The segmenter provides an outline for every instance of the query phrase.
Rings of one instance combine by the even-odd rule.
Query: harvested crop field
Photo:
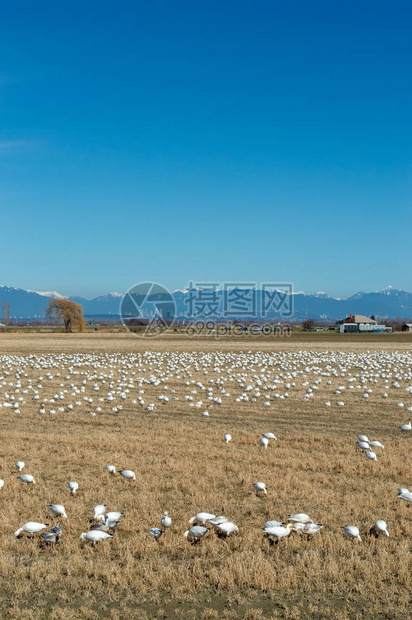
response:
[[[122,334],[1,334],[0,338],[1,472],[0,566],[1,570],[0,615],[5,618],[52,619],[103,618],[237,619],[288,618],[408,618],[412,601],[412,512],[408,502],[397,497],[399,487],[412,488],[411,451],[412,433],[399,431],[410,417],[412,374],[411,336],[350,337],[305,335],[285,339],[164,337],[149,341]],[[189,518],[201,511],[227,516],[240,530],[225,539],[212,528],[196,545],[183,537]],[[305,513],[324,527],[312,537],[293,532],[277,544],[262,531],[266,520],[286,521],[292,513]],[[59,520],[64,532],[55,546],[45,546],[39,534],[30,539],[13,535],[27,521],[56,524],[48,505],[63,504],[69,518]],[[113,537],[94,546],[78,537],[90,529],[96,504],[124,513]],[[376,448],[377,461],[369,459],[356,445],[358,433],[380,441],[385,448]],[[156,526],[167,509],[173,525],[155,542],[147,531]],[[386,521],[390,536],[371,537],[368,532],[378,519]],[[18,459],[26,463],[22,474],[33,474],[37,485],[21,483],[14,464]],[[348,540],[342,528],[347,525],[358,526],[362,542]],[[257,496],[252,485],[259,480],[266,484],[267,495]],[[118,473],[122,469],[134,470],[137,480],[126,480]],[[261,434],[271,432],[278,438],[261,447]],[[77,481],[80,489],[71,497],[67,482]],[[113,464],[118,472],[112,476],[103,468]],[[225,444],[226,432],[233,438]]]

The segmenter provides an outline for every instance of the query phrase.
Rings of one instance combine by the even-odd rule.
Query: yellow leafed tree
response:
[[[83,310],[82,306],[72,301],[63,299],[50,299],[46,310],[46,314],[49,319],[60,319],[64,324],[66,334],[67,333],[71,333],[74,329],[83,332],[85,331],[85,321],[83,315]]]

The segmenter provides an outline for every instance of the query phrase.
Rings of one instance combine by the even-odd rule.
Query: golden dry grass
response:
[[[255,403],[233,403],[242,390],[232,382],[226,387],[232,396],[210,410],[210,418],[201,418],[201,409],[190,407],[182,398],[194,388],[205,404],[204,392],[184,381],[205,381],[227,376],[224,357],[221,374],[209,367],[207,376],[191,367],[191,377],[182,374],[166,382],[180,399],[161,406],[155,399],[163,386],[143,385],[145,403],[156,402],[157,410],[151,413],[130,402],[138,392],[134,387],[127,400],[101,404],[95,400],[106,392],[92,392],[93,380],[80,397],[68,396],[63,405],[90,394],[104,411],[93,418],[85,404],[71,412],[41,416],[29,393],[19,415],[0,408],[2,477],[6,483],[0,494],[2,522],[0,530],[1,616],[7,618],[187,618],[191,619],[369,617],[408,618],[412,588],[411,566],[412,512],[396,495],[398,486],[411,486],[410,454],[412,437],[397,430],[408,414],[394,404],[408,401],[406,391],[390,389],[388,400],[381,399],[383,380],[367,385],[374,390],[367,402],[361,399],[362,389],[346,390],[342,396],[346,407],[324,407],[324,400],[340,400],[333,392],[346,378],[330,377],[332,385],[326,387],[324,377],[314,398],[305,402],[302,397],[317,375],[297,379],[288,399],[273,401],[270,407],[262,406],[262,397]],[[234,351],[235,362],[240,351],[275,353],[297,352],[303,347],[300,341],[218,341],[175,338],[147,342],[117,335],[89,336],[1,336],[1,351],[18,356],[15,369],[24,369],[23,383],[46,373],[29,367],[23,358],[33,353],[48,354],[93,352],[104,366],[106,352],[132,355],[146,351],[202,351],[213,356]],[[26,521],[52,522],[47,506],[51,503],[63,503],[69,516],[61,543],[54,549],[41,549],[38,540],[16,539],[12,533]],[[295,535],[273,547],[260,531],[266,519],[286,519],[292,512],[306,512],[325,528],[309,541]],[[227,515],[239,526],[240,534],[223,541],[211,533],[197,546],[182,537],[189,517],[201,510]],[[115,537],[94,549],[78,540],[80,533],[88,530],[93,507],[100,502],[126,514]],[[389,341],[374,343],[340,341],[332,348],[371,359],[374,350],[395,351]],[[370,462],[355,448],[355,435],[361,431],[385,444],[376,463]],[[49,398],[72,382],[80,386],[82,375],[65,380],[68,364],[59,378],[43,382],[42,398]],[[146,531],[159,522],[164,509],[168,509],[174,524],[156,545]],[[136,471],[137,481],[132,484],[102,471],[107,463]],[[37,486],[21,485],[13,466],[17,458],[26,461],[25,472],[35,475]],[[386,520],[392,537],[376,539],[364,535],[378,518]],[[364,542],[353,544],[342,535],[342,525],[358,524]],[[260,433],[272,431],[279,437],[266,451],[258,447]],[[260,480],[267,482],[268,496],[258,499],[252,492],[252,483]],[[70,498],[67,481],[78,480],[81,489]],[[315,340],[304,348],[320,353],[327,346]],[[121,402],[125,409],[116,415],[110,409]],[[228,446],[222,440],[226,431],[234,438]],[[396,349],[408,351],[410,345],[397,342]],[[257,362],[248,379],[262,371]],[[396,366],[405,372],[407,358]],[[280,369],[271,365],[271,376]],[[354,364],[350,372],[361,372]],[[115,380],[122,376],[115,368]]]

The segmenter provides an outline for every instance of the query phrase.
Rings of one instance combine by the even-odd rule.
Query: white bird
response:
[[[4,480],[2,479],[0,479],[0,491],[4,486]]]
[[[184,533],[183,536],[187,538],[191,538],[196,540],[200,540],[209,530],[205,527],[196,525],[198,526],[194,526]]]
[[[104,517],[106,510],[106,505],[96,505],[93,512],[94,512],[94,519],[97,520],[101,519]]]
[[[24,474],[20,476],[19,475],[18,479],[27,484],[36,484],[36,482],[33,476],[29,474]]]
[[[360,541],[361,541],[361,538],[359,534],[359,529],[355,526],[344,526],[343,529],[347,537],[352,540],[356,539]]]
[[[370,446],[369,443],[365,442],[357,442],[357,444],[356,444],[360,449],[365,450],[369,450]]]
[[[412,429],[412,422],[410,419],[408,423],[401,426],[400,429],[402,431],[411,431]]]
[[[292,530],[293,526],[293,523],[289,523],[285,526],[282,525],[280,526],[264,528],[264,532],[269,536],[273,536],[277,539],[277,543],[278,542],[283,538],[288,536]]]
[[[136,476],[134,472],[131,470],[121,470],[119,473],[123,478],[132,480],[136,480]]]
[[[112,521],[119,521],[123,515],[123,513],[115,511],[111,511],[106,513],[106,519],[108,519]]]
[[[313,535],[320,531],[323,527],[323,525],[314,523],[307,523],[303,525],[303,528],[301,528],[301,533],[309,535]]]
[[[116,469],[115,466],[111,465],[107,465],[104,469],[109,472],[109,473],[114,474],[116,473]]]
[[[303,513],[296,513],[298,514],[289,515],[288,521],[289,521],[306,524],[309,523],[314,523],[313,521],[307,514]]]
[[[206,523],[206,522],[216,518],[216,515],[209,513],[203,512],[199,512],[201,513],[198,513],[190,519],[189,518],[189,523]]]
[[[253,486],[257,495],[261,494],[259,493],[267,494],[265,483],[261,482],[257,482],[253,484]]]
[[[229,521],[225,521],[221,523],[216,525],[217,530],[221,533],[227,536],[233,533],[238,531],[238,528],[233,522]]]
[[[230,442],[232,438],[230,434],[228,434],[228,433],[224,435],[224,439],[225,443],[229,443]]]
[[[412,503],[412,492],[406,491],[404,491],[398,495],[398,497],[408,502]]]
[[[68,485],[71,495],[74,495],[78,489],[79,488],[79,484],[77,482],[71,481],[67,483],[69,484]]]
[[[376,452],[371,451],[367,451],[363,454],[365,454],[365,457],[372,460],[377,461],[377,457],[375,453]]]
[[[264,437],[268,439],[270,439],[277,440],[276,436],[273,433],[269,432],[268,433],[264,433],[263,436]]]
[[[32,536],[36,533],[37,533],[46,528],[47,528],[47,525],[41,523],[35,522],[26,522],[22,527],[17,530],[14,534],[17,538],[22,532],[25,532],[32,535]]]
[[[60,534],[56,533],[50,531],[45,533],[41,534],[41,538],[48,544],[52,545],[58,543],[60,538]]]
[[[15,464],[15,466],[18,472],[20,472],[24,469],[25,465],[26,464],[22,461],[17,461]]]
[[[65,511],[65,509],[63,505],[55,504],[53,505],[49,505],[49,507],[53,515],[56,517],[62,516],[67,519],[67,515]]]
[[[384,449],[384,446],[381,442],[377,441],[371,441],[370,440],[369,445],[374,448],[380,447],[378,448]]]
[[[109,538],[110,538],[114,537],[106,532],[98,530],[93,530],[86,533],[82,533],[80,536],[80,540],[86,540],[93,543],[94,545],[101,541],[105,540]]]
[[[222,515],[221,516],[217,516],[212,519],[208,519],[207,522],[207,523],[212,525],[214,526],[218,526],[225,522],[229,521],[230,520],[226,517]]]
[[[279,527],[283,526],[283,523],[279,521],[275,520],[271,520],[264,523],[264,529],[266,529],[275,527]]]
[[[389,533],[388,531],[386,522],[383,520],[378,520],[373,527],[369,533],[373,533],[374,530],[376,536],[377,536],[382,533],[383,533],[388,537],[389,537]]]
[[[410,491],[406,488],[399,488],[398,490],[398,494],[399,496],[405,493],[407,493]]]
[[[161,519],[161,526],[165,528],[170,528],[172,524],[172,520],[169,516],[168,511],[166,511],[165,510],[164,515]]]
[[[260,438],[259,442],[262,447],[267,448],[267,447],[269,443],[269,439],[265,438],[267,437],[264,437]]]
[[[363,435],[357,435],[357,437],[358,441],[362,442],[366,442],[369,443],[369,440],[367,436]]]

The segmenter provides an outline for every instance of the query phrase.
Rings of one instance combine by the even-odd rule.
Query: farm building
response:
[[[340,327],[340,333],[355,332],[385,332],[385,326],[380,324],[375,320],[360,314],[350,314],[350,316],[337,322]]]
[[[406,323],[402,325],[401,330],[402,331],[408,332],[412,332],[412,323]]]

